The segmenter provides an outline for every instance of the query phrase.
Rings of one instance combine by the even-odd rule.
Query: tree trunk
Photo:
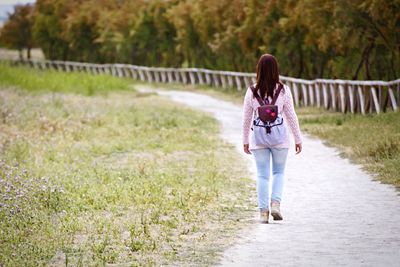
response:
[[[130,60],[131,64],[135,64],[136,63],[135,60],[135,46],[132,44],[131,43]]]
[[[49,58],[50,60],[54,60],[53,49],[54,51],[54,45],[52,44],[49,45],[49,50],[48,55],[49,53]]]
[[[324,56],[321,56],[321,62],[319,72],[319,78],[323,78],[324,76],[325,69],[327,60],[326,60]]]
[[[357,80],[359,72],[360,71],[364,61],[366,50],[367,52],[368,47],[368,45],[365,49],[364,47],[364,50],[361,56],[361,59],[354,74],[352,78],[353,80]]]
[[[396,79],[397,75],[395,66],[395,54],[392,50],[391,55],[390,62],[390,66],[392,74],[392,77],[387,77],[387,79]]]
[[[18,49],[19,59],[22,60],[23,60],[23,50],[22,49]]]
[[[363,63],[365,63],[366,71],[366,75],[367,79],[372,79],[370,78],[369,63],[369,56],[371,51],[375,45],[375,39],[370,39],[370,41],[363,51],[362,55],[361,60],[358,65],[354,75],[353,76],[353,80],[357,80],[358,76],[359,73],[362,67]]]
[[[27,58],[30,59],[31,59],[31,47],[27,47]]]
[[[371,39],[369,44],[368,49],[366,52],[365,59],[365,74],[367,79],[369,80],[373,79],[371,77],[370,70],[369,57],[371,52],[375,45],[374,40],[375,42],[375,39]]]
[[[301,78],[301,76],[303,72],[303,52],[301,47],[301,43],[299,46],[299,71],[297,77],[300,78]]]

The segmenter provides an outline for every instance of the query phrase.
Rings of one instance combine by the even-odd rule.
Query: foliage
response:
[[[0,30],[0,43],[1,43],[8,48],[17,49],[20,53],[20,57],[22,57],[22,49],[27,49],[28,53],[27,57],[30,58],[30,51],[34,44],[32,33],[33,15],[33,6],[29,4],[24,5],[16,5],[12,14],[9,14],[9,18]]]
[[[35,5],[35,13],[33,26],[35,38],[48,58],[79,61],[132,63],[137,65],[198,67],[253,72],[259,56],[265,53],[275,54],[280,64],[282,74],[295,77],[314,78],[372,79],[389,80],[398,78],[400,66],[400,12],[400,2],[396,0],[359,0],[351,1],[335,0],[331,1],[313,0],[222,0],[218,1],[204,0],[151,0],[126,1],[108,0],[38,0]]]
[[[43,0],[35,2],[35,17],[33,25],[33,31],[34,37],[46,57],[53,60],[56,59],[62,60],[73,59],[69,54],[69,47],[68,40],[65,39],[65,28],[63,23],[69,11],[67,7],[67,1],[61,0]]]

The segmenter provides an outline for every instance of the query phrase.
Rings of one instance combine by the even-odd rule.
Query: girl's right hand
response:
[[[249,144],[244,144],[243,147],[244,152],[247,154],[251,154],[251,153],[249,149]]]
[[[302,143],[297,144],[295,146],[296,154],[299,154],[302,150]]]

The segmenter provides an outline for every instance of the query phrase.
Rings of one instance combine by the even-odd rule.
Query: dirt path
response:
[[[225,251],[221,258],[220,265],[227,266],[400,266],[400,197],[393,187],[376,182],[358,166],[341,157],[336,149],[324,145],[321,141],[305,135],[302,154],[294,156],[293,144],[290,149],[286,174],[286,182],[282,205],[284,221],[267,224],[257,224],[257,212],[254,213],[254,224],[249,228],[242,231],[236,244]],[[218,119],[222,126],[221,134],[224,139],[234,144],[249,164],[249,170],[255,179],[252,157],[242,153],[241,134],[241,123],[242,111],[240,106],[204,95],[190,92],[160,90],[158,93],[173,100],[210,113]]]

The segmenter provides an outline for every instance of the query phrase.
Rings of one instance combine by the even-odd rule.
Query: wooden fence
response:
[[[324,107],[325,109],[343,112],[360,113],[364,114],[385,112],[389,109],[397,112],[400,101],[400,79],[388,82],[384,81],[360,81],[323,79],[307,80],[281,76],[281,80],[291,88],[294,100],[295,106],[309,106]],[[141,81],[163,83],[199,84],[225,88],[235,88],[238,90],[244,90],[251,84],[255,82],[255,73],[247,73],[191,68],[170,68],[150,67],[122,64],[97,64],[76,62],[41,60],[32,60],[4,59],[1,60],[10,62],[14,64],[28,66],[38,69],[53,69],[58,71],[71,72],[83,72],[93,74],[107,74],[119,77],[126,77]]]

